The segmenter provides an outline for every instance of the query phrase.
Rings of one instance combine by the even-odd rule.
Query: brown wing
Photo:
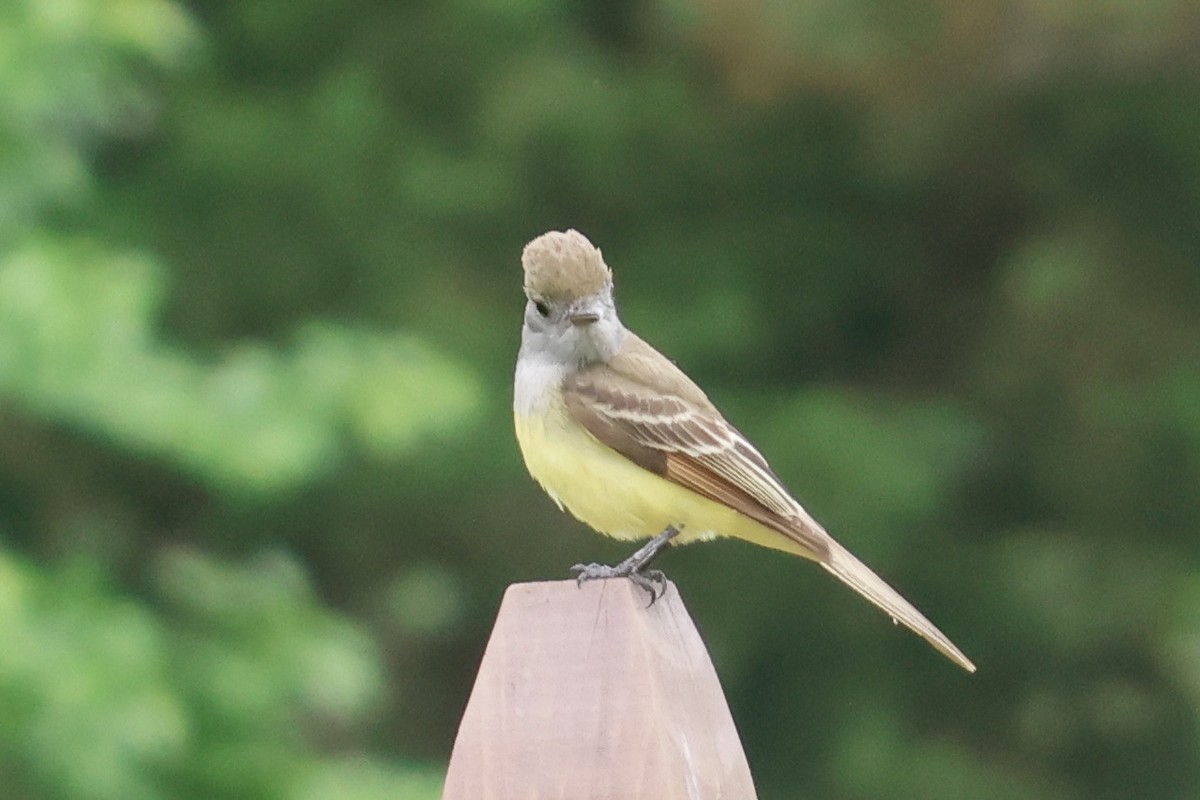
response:
[[[942,653],[972,673],[976,667],[938,628],[869,568],[833,540],[789,494],[756,449],[720,415],[700,389],[678,368],[632,334],[620,353],[608,363],[581,370],[564,380],[563,395],[569,414],[600,441],[646,469],[748,516],[806,548],[823,567],[891,616],[915,631]]]
[[[610,365],[598,365],[569,376],[562,387],[566,406],[573,418],[599,440],[644,468],[718,503],[726,505],[806,547],[817,560],[827,560],[829,549],[827,536],[788,493],[765,460],[736,429],[729,425],[696,388],[702,404],[649,387],[620,373]],[[651,365],[660,371],[669,368],[673,382],[690,380],[659,355],[659,362]]]

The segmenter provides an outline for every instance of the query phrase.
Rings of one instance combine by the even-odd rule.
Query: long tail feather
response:
[[[824,568],[892,617],[922,637],[937,650],[969,672],[975,672],[975,665],[932,623],[903,597],[848,551],[831,540],[828,561],[820,562]]]

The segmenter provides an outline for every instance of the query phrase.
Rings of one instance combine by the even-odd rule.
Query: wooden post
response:
[[[712,663],[674,584],[670,584],[664,596],[648,609],[646,593],[623,579],[590,581],[579,587],[572,581],[514,584],[506,591],[454,744],[442,800],[717,800],[754,800],[756,796],[747,762]]]

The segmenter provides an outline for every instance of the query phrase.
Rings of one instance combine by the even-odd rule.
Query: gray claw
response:
[[[665,575],[659,570],[652,570],[645,573],[631,572],[627,577],[636,585],[648,592],[650,599],[647,607],[653,606],[658,599],[664,596],[667,587]]]
[[[664,595],[668,584],[665,574],[657,569],[640,572],[621,565],[611,566],[597,563],[581,564],[572,565],[570,572],[575,575],[577,584],[581,586],[585,581],[601,579],[627,578],[650,595],[649,607]]]
[[[570,572],[576,575],[577,586],[588,580],[627,577],[636,585],[648,592],[650,596],[649,607],[665,594],[668,584],[665,574],[660,570],[643,570],[661,549],[680,531],[673,526],[667,528],[644,545],[626,560],[615,566],[610,566],[596,563],[576,564],[570,568]]]
[[[588,580],[603,579],[618,577],[624,577],[624,573],[620,572],[614,567],[597,563],[584,564],[580,563],[575,565],[570,568],[570,572],[576,575],[577,586]]]

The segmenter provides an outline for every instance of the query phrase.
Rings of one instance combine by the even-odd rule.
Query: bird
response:
[[[812,560],[961,667],[974,673],[974,663],[916,608],[837,541],[795,499],[753,444],[724,418],[707,396],[682,370],[621,322],[614,302],[612,273],[601,253],[582,233],[572,230],[546,232],[526,244],[521,257],[526,304],[514,380],[513,407],[516,438],[528,472],[558,506],[598,532],[620,540],[647,542],[619,565],[577,564],[572,569],[579,580],[626,577],[648,589],[653,604],[657,584],[667,588],[661,572],[645,568],[665,546],[730,536]]]

